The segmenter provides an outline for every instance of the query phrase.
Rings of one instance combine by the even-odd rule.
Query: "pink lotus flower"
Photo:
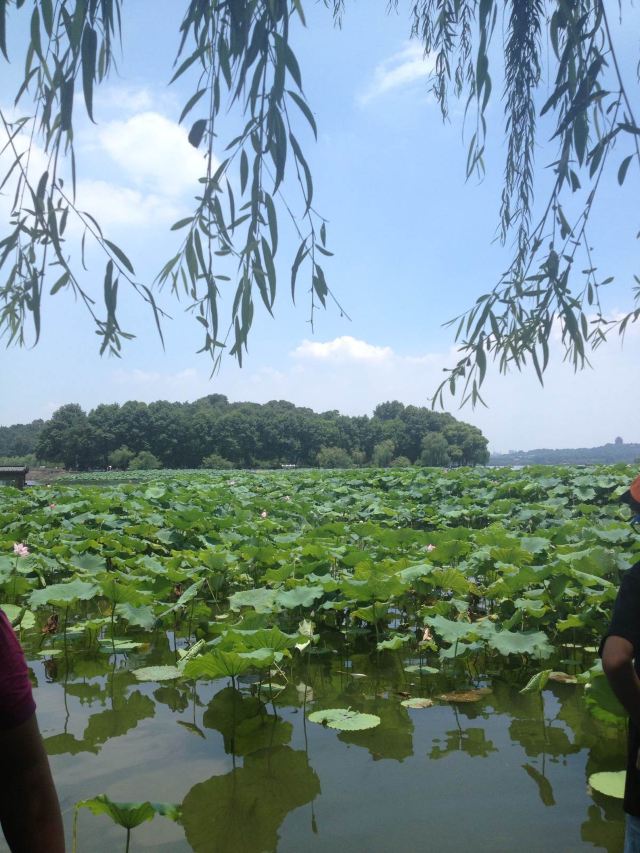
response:
[[[265,518],[267,518],[268,514],[266,510],[265,510],[261,513],[260,517],[264,519]]]
[[[435,550],[437,545],[430,543],[425,547],[425,549],[427,552],[431,552]]]
[[[422,641],[420,642],[429,642],[433,641],[433,637],[430,631],[429,627],[425,627],[423,632]]]
[[[285,495],[283,499],[285,501],[290,501],[291,499],[289,495]]]
[[[16,542],[13,546],[13,550],[15,555],[19,557],[24,557],[28,556],[30,552],[28,548],[25,544]]]
[[[49,508],[55,508],[56,506],[56,504],[55,503],[51,503],[50,505],[49,503]]]

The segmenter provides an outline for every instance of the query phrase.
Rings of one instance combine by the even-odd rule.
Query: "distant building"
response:
[[[617,445],[623,445],[624,443],[622,437],[618,437],[620,436],[616,437],[614,442],[616,446]]]
[[[25,485],[26,476],[29,470],[29,468],[25,466],[0,466],[0,486],[12,486],[19,489],[23,489]]]

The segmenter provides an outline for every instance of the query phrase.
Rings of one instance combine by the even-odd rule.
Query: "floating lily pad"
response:
[[[49,649],[42,649],[37,652],[38,656],[45,658],[59,656],[63,654],[63,650],[58,648],[51,648]]]
[[[439,698],[443,701],[451,703],[473,703],[482,700],[484,697],[492,692],[490,688],[477,688],[466,691],[459,691],[442,694]]]
[[[599,772],[589,776],[588,783],[593,790],[610,797],[620,799],[624,799],[625,771],[617,771],[615,772]]]
[[[168,665],[160,665],[156,666],[143,667],[132,671],[139,681],[164,681],[173,680],[181,677],[182,673],[177,667]]]
[[[409,665],[404,668],[406,672],[423,675],[428,674],[437,674],[440,670],[434,667],[426,665]]]
[[[434,703],[431,699],[427,698],[416,697],[403,700],[400,704],[406,708],[417,709],[421,709],[425,708],[432,707]]]
[[[381,721],[377,715],[356,712],[350,709],[338,708],[336,709],[327,709],[311,713],[308,718],[311,721],[340,730],[347,731],[355,731],[373,728],[379,725]]]
[[[145,644],[138,642],[126,639],[116,639],[112,640],[108,638],[103,638],[100,643],[103,650],[121,652],[134,650]]]

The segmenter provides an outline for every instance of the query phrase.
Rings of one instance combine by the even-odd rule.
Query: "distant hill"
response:
[[[625,444],[620,438],[613,443],[609,443],[598,447],[588,448],[560,449],[537,449],[526,451],[514,451],[504,454],[491,454],[489,464],[496,466],[529,465],[563,465],[633,463],[640,460],[640,444],[636,443]]]

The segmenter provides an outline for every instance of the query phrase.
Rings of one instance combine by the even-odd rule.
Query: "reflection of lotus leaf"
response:
[[[123,700],[118,702],[118,707],[102,711],[90,716],[83,738],[84,742],[91,747],[102,744],[113,737],[121,736],[136,727],[141,720],[152,718],[155,713],[155,705],[152,699],[138,691],[134,691]]]
[[[588,780],[590,787],[594,790],[607,796],[623,800],[626,774],[623,770],[614,772],[599,772],[591,775]]]
[[[604,800],[605,807],[603,811],[595,804],[591,805],[588,810],[588,818],[581,826],[581,839],[592,847],[606,850],[610,853],[614,853],[623,849],[624,841],[624,823],[618,816],[619,805],[611,800]],[[608,804],[616,808],[616,813],[609,814]]]
[[[292,725],[271,714],[267,714],[263,704],[256,696],[246,696],[231,687],[227,687],[217,693],[209,704],[203,716],[203,725],[207,728],[215,729],[223,735],[225,752],[240,755],[248,755],[268,747],[288,743],[291,738]]]
[[[187,839],[196,853],[260,853],[277,848],[279,827],[289,812],[313,800],[320,792],[319,778],[309,765],[305,753],[285,746],[278,746],[246,756],[243,767],[224,775],[214,777],[193,787],[183,800],[182,817]]]
[[[413,733],[414,727],[411,717],[406,709],[397,700],[390,700],[376,697],[372,700],[362,700],[361,707],[369,713],[373,713],[380,718],[381,722],[379,726],[361,731],[342,731],[338,737],[340,741],[367,749],[375,760],[388,759],[401,761],[413,755]]]
[[[442,694],[439,698],[445,702],[454,703],[474,703],[482,700],[484,697],[492,692],[490,688],[477,688],[466,691],[458,691]]]
[[[555,725],[551,726],[547,725],[543,727],[541,719],[513,719],[509,727],[509,733],[512,740],[521,744],[527,756],[534,757],[544,753],[549,756],[565,756],[579,752],[581,747],[577,744],[571,742],[564,728]]]
[[[554,799],[552,786],[548,779],[535,768],[528,764],[524,764],[523,768],[527,773],[537,784],[540,798],[545,806],[553,806],[556,804]]]
[[[307,717],[310,721],[344,731],[356,731],[373,728],[380,724],[380,719],[377,715],[361,713],[350,709],[337,708],[313,712]]]
[[[498,752],[491,740],[487,739],[484,729],[479,727],[464,728],[446,732],[446,744],[442,745],[438,738],[434,739],[434,744],[429,754],[430,759],[439,759],[456,752],[463,752],[472,757],[486,757],[493,752]]]
[[[421,709],[425,708],[432,707],[434,703],[430,698],[424,698],[417,697],[404,700],[400,703],[403,707],[414,709]]]

